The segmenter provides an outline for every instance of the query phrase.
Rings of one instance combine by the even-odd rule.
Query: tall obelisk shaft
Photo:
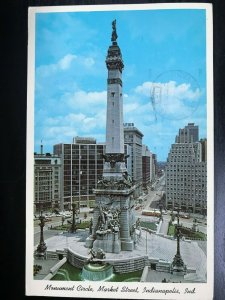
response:
[[[122,83],[122,72],[124,65],[123,63],[121,51],[117,43],[116,20],[111,23],[113,28],[111,42],[112,40],[112,45],[109,46],[108,52],[106,60],[106,65],[108,70],[107,89],[107,101],[106,136],[106,154],[124,154],[124,142],[123,119],[123,106]]]

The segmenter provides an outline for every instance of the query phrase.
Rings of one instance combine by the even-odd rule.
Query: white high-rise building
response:
[[[194,123],[190,123],[183,129],[179,129],[179,133],[176,137],[176,142],[172,145],[168,156],[166,168],[166,204],[168,208],[174,208],[179,207],[182,211],[206,213],[207,197],[207,165],[206,156],[202,154],[206,152],[206,142],[204,143],[198,140],[198,126],[195,126]]]
[[[132,174],[130,174],[132,177],[133,183],[134,183],[136,187],[135,192],[135,197],[141,196],[142,192],[142,139],[143,135],[141,131],[137,129],[134,125],[134,123],[125,123],[124,126],[124,140],[125,144],[130,145],[131,149],[131,158],[132,170]]]

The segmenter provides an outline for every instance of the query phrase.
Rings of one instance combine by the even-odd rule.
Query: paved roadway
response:
[[[146,221],[146,216],[145,219],[143,215],[142,217],[142,210],[144,209],[148,210],[159,209],[158,205],[158,201],[159,201],[161,197],[161,193],[159,192],[165,191],[165,176],[163,175],[159,180],[158,182],[155,182],[154,187],[154,192],[149,189],[141,208],[138,210],[136,210],[136,215],[142,219],[144,218]],[[198,230],[206,234],[207,232],[207,227],[206,225],[207,221],[202,215],[196,214],[191,214],[191,215],[190,219],[188,219],[180,218],[180,223],[187,227],[191,228],[193,224],[193,219],[196,218],[199,220],[198,225]],[[159,232],[163,234],[167,234],[168,226],[168,224],[170,220],[170,215],[171,211],[167,211],[167,214],[163,215],[163,221]],[[150,221],[152,221],[152,217],[147,217]]]
[[[49,222],[45,222],[45,225],[43,230],[45,231],[48,230],[48,227],[53,226],[57,226],[61,224],[62,224],[61,218],[57,217],[53,217],[52,219],[53,220]],[[40,226],[38,224],[41,222],[37,220],[37,221],[34,222],[34,234],[39,233],[40,231]],[[66,219],[65,222],[63,223],[66,223]]]

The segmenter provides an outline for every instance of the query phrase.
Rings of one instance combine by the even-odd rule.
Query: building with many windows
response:
[[[72,202],[75,202],[79,208],[84,207],[94,207],[95,203],[95,196],[93,189],[97,188],[97,182],[100,180],[103,173],[103,167],[104,163],[103,154],[105,154],[105,143],[96,143],[96,139],[89,137],[75,137],[72,144],[60,144],[54,145],[53,152],[61,157],[62,161],[62,187],[63,209],[70,209]],[[128,173],[131,172],[131,163],[128,157],[127,162]],[[125,145],[125,153],[129,155],[131,151],[129,147]]]
[[[151,183],[155,182],[155,181],[157,178],[158,169],[157,166],[157,155],[153,153],[150,153],[150,181]]]
[[[147,146],[143,144],[142,147],[142,174],[143,188],[146,189],[147,189],[147,185],[148,186],[156,180],[158,174],[157,173],[157,161],[156,154],[154,154],[149,150],[148,146]]]
[[[95,197],[93,193],[93,189],[97,187],[97,180],[101,177],[103,170],[103,156],[105,149],[105,144],[96,144],[96,140],[92,138],[87,138],[75,137],[72,144],[60,144],[54,145],[53,152],[62,157],[62,181],[63,197],[64,209],[70,209],[72,202],[77,203],[77,207],[93,207],[95,202]]]
[[[131,148],[131,166],[132,172],[131,176],[134,184],[136,185],[136,189],[134,195],[136,197],[140,196],[142,193],[142,141],[143,135],[140,130],[139,130],[135,127],[133,123],[125,123],[124,126],[124,143],[130,146]]]
[[[142,175],[143,189],[147,189],[147,187],[150,183],[150,169],[151,163],[150,165],[151,159],[151,153],[146,145],[142,145]]]
[[[206,213],[207,197],[207,177],[206,140],[198,141],[198,126],[194,125],[194,123],[189,123],[184,129],[180,129],[174,144],[172,144],[168,157],[165,171],[166,177],[166,203],[168,208],[174,208],[178,207],[184,211],[191,212]]]
[[[176,137],[176,143],[194,143],[198,141],[199,139],[199,133],[198,126],[193,123],[187,123],[189,124],[182,129],[179,129],[179,133]]]
[[[59,208],[62,206],[61,187],[61,160],[59,156],[50,154],[51,153],[42,154],[42,150],[40,154],[34,154],[34,210],[36,213],[42,211],[49,210],[55,208]]]

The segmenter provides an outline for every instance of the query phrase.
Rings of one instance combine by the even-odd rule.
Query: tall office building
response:
[[[176,143],[193,143],[198,141],[199,139],[199,130],[197,125],[194,125],[194,123],[187,123],[189,124],[182,129],[179,129],[179,133],[176,137]]]
[[[72,202],[76,203],[78,207],[94,207],[95,203],[95,195],[93,191],[97,186],[97,182],[102,177],[104,161],[103,155],[106,150],[106,145],[103,143],[96,143],[96,139],[92,137],[75,137],[72,144],[60,144],[54,145],[54,153],[58,155],[62,158],[62,187],[63,209],[69,209]],[[131,171],[131,161],[128,157],[125,162],[130,173]],[[125,145],[124,149],[126,154],[130,155],[131,150],[129,146]]]
[[[151,153],[151,159],[150,174],[150,178],[151,182],[154,182],[156,180],[158,171],[157,168],[157,155],[153,153]]]
[[[201,160],[203,161],[207,161],[207,139],[200,139],[200,142],[202,146],[202,150],[201,154],[202,154]]]
[[[169,153],[165,172],[166,176],[166,203],[168,208],[180,207],[183,211],[206,213],[207,197],[207,161],[205,153],[206,153],[206,140],[198,141],[198,126],[195,126],[194,123],[189,123],[184,129],[180,129],[179,133],[176,137],[175,144],[172,144],[171,149]]]
[[[60,144],[54,145],[54,154],[61,156],[62,160],[62,180],[63,202],[63,208],[68,210],[71,206],[72,202],[75,202],[79,208],[84,207],[93,207],[95,203],[95,197],[93,193],[93,189],[96,188],[98,179],[102,175],[103,169],[103,155],[105,151],[105,144],[97,144],[95,138],[89,138],[75,137],[72,144]]]
[[[137,129],[134,125],[134,123],[124,123],[124,143],[130,145],[131,149],[131,156],[132,172],[131,176],[132,176],[133,183],[134,183],[136,187],[134,195],[136,197],[140,196],[142,193],[142,139],[143,135],[141,131]]]
[[[62,203],[61,190],[61,183],[60,185],[61,180],[60,176],[61,172],[61,160],[59,156],[50,154],[50,153],[43,154],[41,149],[41,154],[34,154],[34,207],[35,205],[34,212],[39,213],[42,211],[49,210],[55,208],[60,208]]]
[[[142,145],[142,174],[143,188],[146,189],[147,189],[147,187],[150,183],[150,167],[151,157],[151,153],[146,145]]]
[[[142,164],[143,188],[147,188],[147,186],[155,181],[158,175],[157,166],[157,156],[150,151],[146,145],[142,145]]]

